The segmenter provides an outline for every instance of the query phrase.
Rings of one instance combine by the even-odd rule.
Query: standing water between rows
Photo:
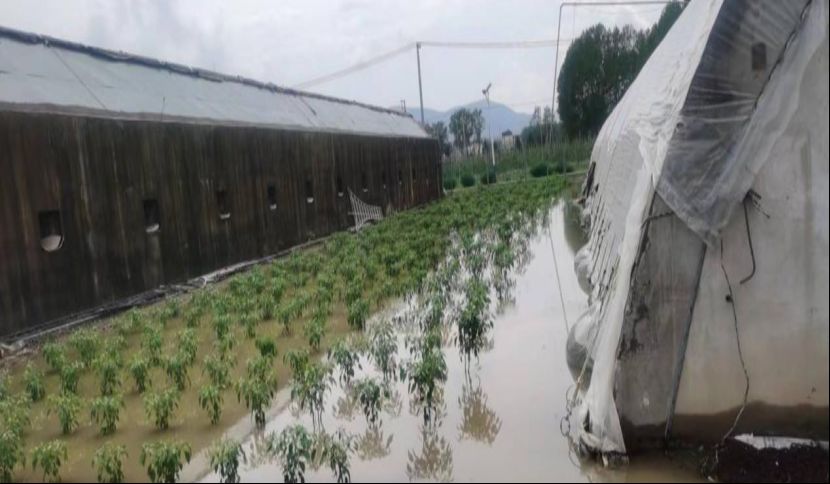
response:
[[[564,356],[569,327],[587,306],[587,296],[580,288],[573,269],[573,256],[584,242],[575,208],[560,201],[535,225],[499,297],[490,298],[494,324],[478,358],[473,357],[467,367],[452,337],[445,338],[443,349],[448,370],[436,416],[429,422],[411,405],[406,382],[392,383],[392,397],[385,405],[377,425],[368,425],[359,404],[346,396],[337,384],[326,395],[322,424],[329,433],[341,428],[355,437],[356,450],[350,458],[351,479],[357,481],[581,481],[687,481],[700,479],[693,467],[662,456],[635,456],[627,467],[607,469],[592,461],[580,461],[560,430],[566,411],[566,394],[574,383]],[[230,435],[241,440],[249,462],[240,471],[242,482],[268,482],[282,479],[280,462],[266,451],[268,436],[298,422],[312,429],[312,417],[289,406],[287,389],[276,399],[281,405],[262,431],[240,435],[246,431],[231,430]],[[200,477],[204,482],[217,481],[219,476],[207,472],[204,459],[197,459],[186,472],[186,477]],[[398,323],[398,363],[408,357],[404,342],[411,329]],[[307,470],[306,479],[313,482],[332,480],[328,467]],[[407,304],[402,303],[379,318],[405,312]],[[562,286],[561,300],[558,288],[559,280]],[[372,366],[365,363],[363,373]]]

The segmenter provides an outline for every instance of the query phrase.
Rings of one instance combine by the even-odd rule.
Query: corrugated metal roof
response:
[[[387,109],[310,93],[306,93],[252,80],[189,67],[134,55],[97,48],[53,38],[0,27],[0,109],[84,114],[132,119],[181,120],[189,122],[228,125],[244,124],[288,129],[347,132],[385,136],[428,137],[426,133],[410,115]]]

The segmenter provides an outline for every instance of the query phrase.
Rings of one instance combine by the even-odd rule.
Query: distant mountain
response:
[[[491,126],[492,132],[495,138],[499,138],[504,130],[511,130],[514,134],[518,134],[530,123],[531,115],[517,112],[505,105],[497,103],[491,102],[489,109],[485,100],[481,100],[467,105],[454,107],[446,111],[440,111],[424,107],[424,118],[426,123],[433,123],[439,121],[443,121],[449,127],[449,120],[453,113],[462,108],[473,109],[480,108],[485,119],[485,124],[482,135],[486,138],[488,135],[488,125]],[[416,120],[420,121],[420,109],[417,107],[408,107],[408,111]]]

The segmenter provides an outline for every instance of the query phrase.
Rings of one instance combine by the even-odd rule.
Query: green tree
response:
[[[666,6],[658,22],[650,29],[639,31],[630,26],[610,29],[598,23],[584,31],[571,45],[565,57],[557,83],[558,93],[557,101],[559,117],[566,135],[570,137],[595,136],[610,113],[633,81],[648,58],[683,10],[682,3],[676,2]]]

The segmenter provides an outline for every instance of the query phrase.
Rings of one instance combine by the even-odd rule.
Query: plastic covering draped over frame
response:
[[[593,366],[590,382],[579,403],[577,431],[583,444],[602,453],[625,453],[625,446],[613,394],[617,354],[635,258],[651,200],[657,192],[675,214],[709,245],[714,242],[751,186],[758,171],[769,159],[769,146],[784,129],[796,105],[796,93],[809,61],[827,38],[827,0],[761,1],[696,0],[690,3],[607,120],[599,134],[592,155],[595,172],[587,207],[592,222],[592,239],[585,248],[591,267],[582,271],[591,274],[592,302],[591,314],[597,329],[589,353]]]

